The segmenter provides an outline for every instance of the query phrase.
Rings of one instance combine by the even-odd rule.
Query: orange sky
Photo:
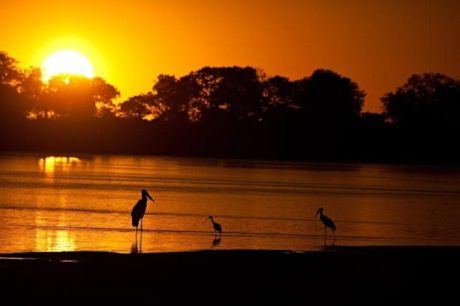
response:
[[[329,68],[353,79],[368,93],[365,110],[380,111],[380,96],[402,84],[411,73],[440,72],[460,79],[460,1],[454,0],[330,0],[326,1],[306,0],[237,0],[227,1],[197,0],[63,1],[49,0],[31,1],[2,0],[0,4],[0,49],[7,52],[24,66],[39,66],[48,54],[59,49],[72,48],[83,52],[93,63],[96,73],[118,88],[124,98],[149,90],[160,73],[183,75],[202,66],[249,65],[263,69],[270,75],[280,74],[294,79],[309,75],[316,68]]]

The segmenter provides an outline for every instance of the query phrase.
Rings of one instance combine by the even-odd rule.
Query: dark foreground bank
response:
[[[458,283],[456,279],[460,272],[460,248],[377,247],[373,248],[339,248],[322,252],[299,253],[276,251],[213,251],[132,255],[109,253],[79,252],[69,253],[38,253],[5,255],[0,259],[1,305],[48,305],[52,304],[69,305],[108,305],[112,304],[129,305],[176,304],[222,305],[227,304],[241,305],[268,304],[290,305],[294,304],[307,305],[324,304],[328,305],[359,304],[376,305],[427,302],[438,304],[457,299]]]

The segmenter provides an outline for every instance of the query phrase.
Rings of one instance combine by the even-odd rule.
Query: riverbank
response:
[[[213,304],[217,305],[228,304],[239,305],[260,304],[301,305],[320,303],[329,305],[358,304],[374,305],[378,304],[426,302],[446,302],[456,294],[455,281],[449,280],[460,272],[460,247],[367,247],[363,248],[336,248],[321,252],[247,251],[209,251],[174,253],[127,254],[87,252],[7,254],[0,257],[0,280],[2,284],[2,300],[7,305],[43,304],[82,304],[86,305],[118,303],[138,305],[167,304]]]

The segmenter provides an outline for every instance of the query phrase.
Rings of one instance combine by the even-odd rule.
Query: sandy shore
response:
[[[442,303],[457,298],[458,283],[456,279],[460,272],[460,248],[394,247],[369,247],[365,248],[338,248],[324,252],[310,252],[306,253],[275,251],[212,251],[132,255],[126,254],[87,252],[7,254],[0,257],[1,305],[58,304],[62,305],[125,304],[131,305],[174,304],[252,305],[256,304],[307,305],[324,304],[329,305],[360,304],[365,305],[412,304],[420,302]]]

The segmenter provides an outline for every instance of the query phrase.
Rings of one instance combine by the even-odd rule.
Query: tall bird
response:
[[[142,220],[146,210],[147,203],[147,199],[149,199],[153,202],[155,202],[154,200],[145,189],[141,189],[141,199],[137,202],[133,208],[131,213],[132,219],[132,226],[136,226],[136,234],[137,232],[140,221],[141,223],[141,233],[142,231]]]
[[[320,219],[324,225],[324,238],[325,242],[326,240],[327,233],[326,232],[327,228],[330,228],[333,233],[335,240],[335,235],[336,227],[334,223],[330,218],[323,214],[323,208],[319,208],[315,216],[316,217],[317,217],[319,213],[320,217]]]
[[[216,236],[218,235],[220,236],[222,232],[222,228],[220,224],[214,221],[213,216],[209,216],[208,219],[210,219],[212,221]]]

